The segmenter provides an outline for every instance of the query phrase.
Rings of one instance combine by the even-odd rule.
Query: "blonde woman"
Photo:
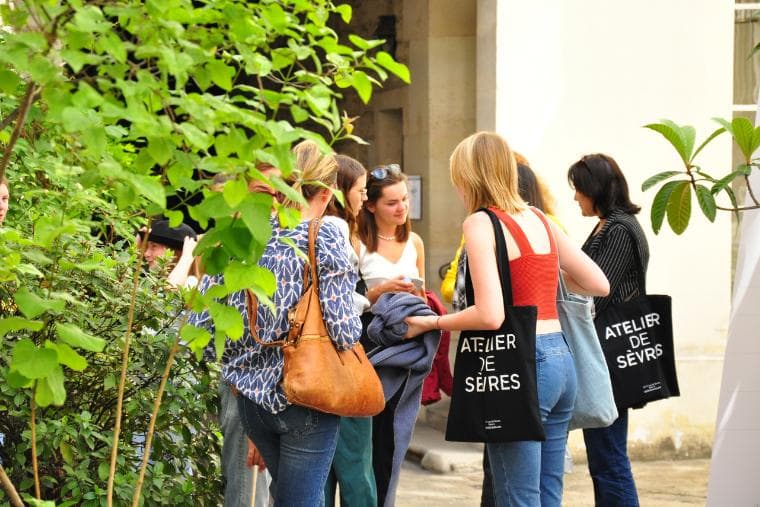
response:
[[[518,173],[514,157],[506,141],[494,132],[479,132],[462,141],[455,149],[450,160],[451,179],[470,214],[462,225],[475,301],[463,311],[438,317],[409,317],[407,336],[415,336],[430,329],[461,330],[491,330],[500,328],[505,316],[495,249],[494,229],[488,215],[477,210],[488,207],[499,217],[507,246],[515,305],[535,305],[538,309],[536,352],[539,409],[547,440],[494,443],[486,444],[492,471],[496,501],[498,506],[561,506],[563,466],[568,424],[574,405],[576,384],[575,371],[570,351],[562,334],[556,311],[556,295],[558,279],[558,261],[571,291],[592,296],[606,295],[610,289],[607,279],[595,263],[570,241],[564,233],[538,210],[527,205],[518,193]],[[465,419],[469,414],[455,414]]]
[[[252,337],[247,314],[245,292],[241,291],[229,295],[228,304],[236,307],[243,317],[244,331],[242,338],[234,342],[228,341],[222,360],[222,375],[238,392],[238,406],[244,429],[254,443],[273,479],[272,492],[276,505],[301,506],[323,506],[325,483],[336,446],[339,417],[292,404],[287,399],[281,385],[283,374],[283,356],[280,347],[262,347]],[[332,197],[332,189],[336,181],[336,164],[332,154],[323,154],[315,143],[305,140],[294,149],[299,174],[292,186],[305,197],[306,205],[301,208],[301,223],[292,229],[283,228],[276,216],[271,218],[272,235],[258,264],[272,272],[278,282],[273,299],[276,311],[272,312],[263,305],[259,305],[255,321],[259,338],[265,342],[280,340],[289,331],[288,312],[299,300],[302,292],[304,261],[287,243],[293,243],[306,254],[308,244],[308,227],[311,219],[321,217]],[[321,226],[316,242],[317,270],[320,288],[320,301],[328,333],[338,348],[345,349],[354,345],[360,337],[361,323],[353,306],[352,295],[357,279],[346,254],[343,237],[335,224],[326,223]],[[207,311],[192,317],[190,323],[215,331]],[[200,291],[205,291],[213,285],[223,283],[221,276],[205,278]],[[288,206],[298,206],[293,201]]]

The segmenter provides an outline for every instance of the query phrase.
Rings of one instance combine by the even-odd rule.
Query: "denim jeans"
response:
[[[337,442],[339,417],[292,404],[279,414],[272,414],[244,396],[238,396],[238,402],[243,426],[261,453],[273,480],[271,491],[275,502],[275,506],[292,507],[318,507],[324,505],[324,488],[332,462]]]
[[[561,507],[563,483],[564,457],[567,440],[567,432],[575,401],[577,380],[571,352],[561,332],[538,335],[536,342],[536,368],[539,409],[546,436],[546,441],[527,441],[486,444],[491,467],[496,504],[500,507]]]
[[[610,427],[583,430],[589,469],[593,484],[596,505],[608,507],[639,507],[639,501],[627,451],[628,409],[619,409],[619,417]]]
[[[219,421],[223,437],[221,463],[224,482],[224,507],[250,507],[251,501],[253,474],[253,468],[249,468],[246,464],[248,445],[238,409],[238,403],[229,386],[226,382],[221,381],[219,387],[220,408]],[[258,473],[256,488],[255,507],[267,507],[269,503],[269,494],[268,490],[270,479],[266,470]]]

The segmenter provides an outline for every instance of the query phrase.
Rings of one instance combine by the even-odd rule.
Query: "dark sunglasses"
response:
[[[387,165],[379,166],[375,168],[370,172],[370,176],[375,179],[380,180],[385,179],[390,174],[396,175],[401,174],[401,167],[397,164],[389,164]]]

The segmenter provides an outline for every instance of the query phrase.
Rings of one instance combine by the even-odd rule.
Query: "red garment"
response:
[[[428,405],[441,400],[441,390],[450,397],[452,393],[453,381],[449,360],[450,332],[445,330],[441,332],[441,339],[430,371],[423,384],[422,399],[421,404]],[[434,293],[430,291],[426,291],[429,306],[437,315],[444,315],[448,312],[445,307]]]
[[[558,277],[558,262],[557,247],[551,230],[545,216],[535,208],[529,208],[538,216],[543,223],[549,237],[550,247],[550,254],[536,254],[521,227],[516,223],[514,219],[501,210],[491,208],[507,228],[517,244],[520,251],[520,257],[509,262],[512,282],[513,301],[515,306],[538,306],[538,320],[558,319],[556,300]]]

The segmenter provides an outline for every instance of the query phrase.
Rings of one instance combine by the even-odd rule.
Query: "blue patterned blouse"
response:
[[[222,375],[226,381],[237,388],[241,393],[273,414],[283,411],[289,404],[281,385],[284,359],[280,347],[261,347],[251,336],[247,315],[245,291],[230,294],[227,304],[236,308],[244,318],[244,335],[236,341],[227,340],[222,359]],[[347,257],[340,231],[333,223],[323,223],[320,228],[316,244],[317,269],[320,291],[320,299],[327,331],[339,349],[349,348],[358,341],[361,333],[361,322],[353,306],[352,294],[358,278]],[[256,321],[260,339],[266,343],[286,337],[289,328],[287,320],[288,310],[295,306],[302,293],[304,261],[280,239],[289,238],[306,254],[308,247],[308,220],[291,229],[283,229],[273,217],[272,222],[272,235],[258,264],[270,270],[278,282],[273,298],[277,311],[274,315],[263,305],[259,305]],[[207,311],[190,315],[189,324],[207,329],[214,335],[214,323]],[[204,277],[199,290],[205,293],[211,286],[224,283],[222,275]]]

